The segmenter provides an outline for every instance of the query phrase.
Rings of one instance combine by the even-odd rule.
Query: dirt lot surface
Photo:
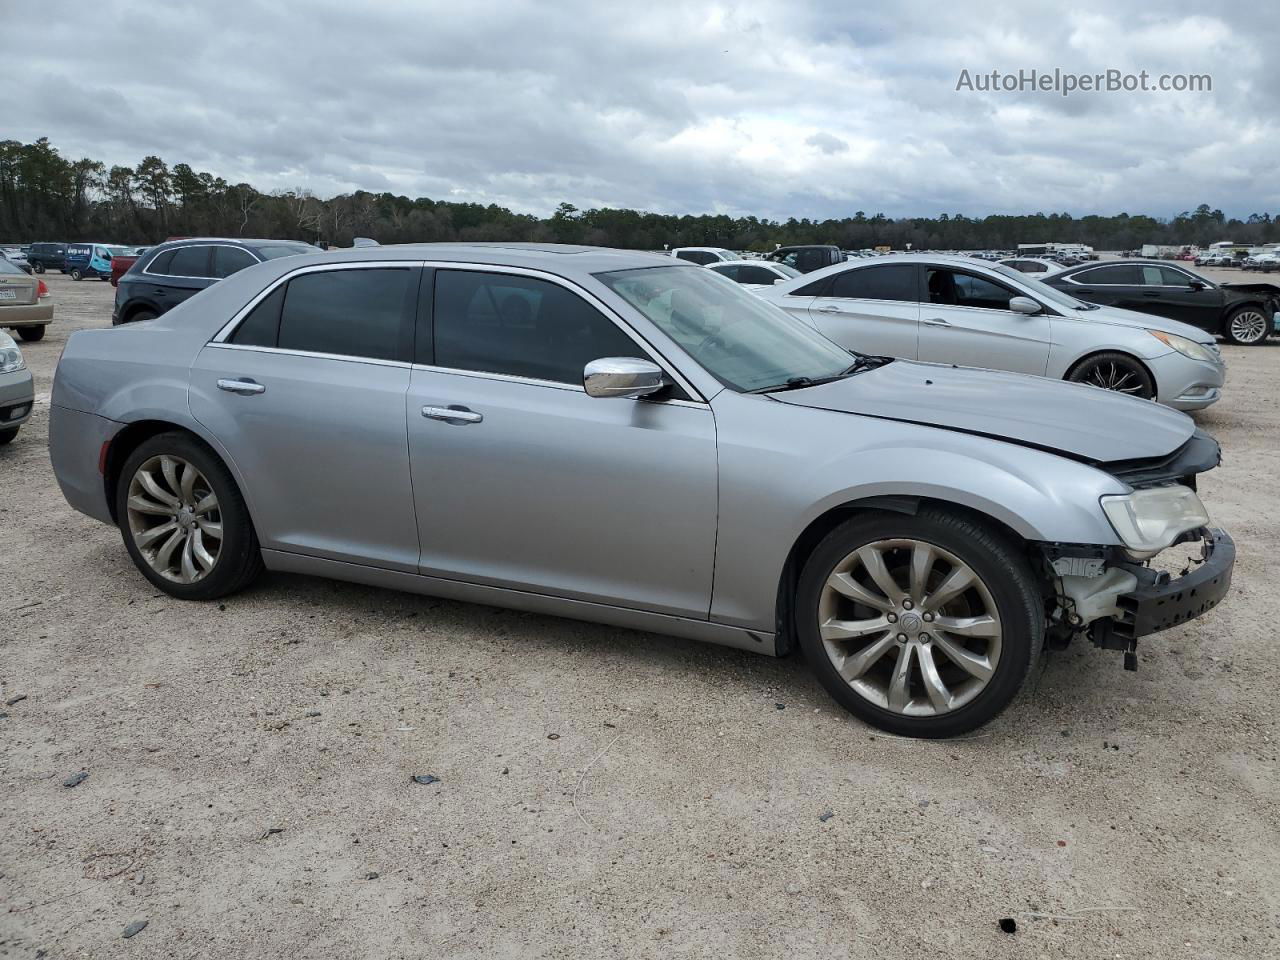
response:
[[[48,397],[55,360],[72,330],[109,324],[111,286],[51,276],[59,317],[45,342],[23,346],[41,405],[0,462],[0,957],[712,957],[1255,958],[1280,956],[1280,779],[1276,706],[1280,664],[1275,615],[1280,553],[1280,340],[1256,349],[1226,347],[1231,376],[1224,401],[1196,419],[1224,442],[1226,465],[1203,479],[1202,496],[1240,549],[1232,596],[1208,618],[1144,641],[1139,673],[1124,673],[1120,656],[1082,646],[1049,658],[1032,694],[972,738],[933,744],[886,737],[836,709],[798,659],[781,661],[662,637],[299,577],[272,575],[221,605],[189,605],[160,595],[134,570],[115,531],[71,511],[57,489],[46,452]]]

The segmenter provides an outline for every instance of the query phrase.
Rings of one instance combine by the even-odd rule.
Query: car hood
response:
[[[1230,295],[1232,299],[1249,299],[1251,294],[1260,294],[1270,297],[1280,296],[1280,288],[1274,284],[1262,282],[1254,282],[1250,283],[1223,283],[1218,285]]]
[[[1084,462],[1103,463],[1166,456],[1181,447],[1195,432],[1194,422],[1185,414],[1160,405],[1093,387],[1026,375],[897,360],[868,371],[825,384],[768,395],[783,403],[925,425],[991,437],[1058,453]]]
[[[1198,343],[1215,343],[1213,335],[1199,328],[1178,321],[1147,313],[1108,306],[1099,305],[1097,310],[1083,311],[1066,311],[1066,315],[1070,318],[1150,330],[1155,330],[1183,337]]]

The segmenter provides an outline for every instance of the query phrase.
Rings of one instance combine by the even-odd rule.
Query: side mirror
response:
[[[610,357],[591,361],[584,368],[583,382],[586,393],[591,397],[602,398],[638,398],[652,394],[666,387],[664,371],[657,365],[647,360],[624,357]]]
[[[785,282],[785,279],[781,277],[776,277],[772,282],[774,285]]]
[[[1042,310],[1041,306],[1034,300],[1028,297],[1022,296],[1014,296],[1009,302],[1009,309],[1013,312],[1028,316],[1032,316],[1040,314]]]
[[[1189,285],[1190,289],[1197,291],[1205,289],[1205,285],[1202,281],[1196,280],[1192,280]]]

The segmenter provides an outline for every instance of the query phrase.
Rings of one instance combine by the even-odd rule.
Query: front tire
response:
[[[17,331],[22,340],[28,342],[36,342],[41,340],[45,337],[46,327],[43,325],[27,325],[16,327]]]
[[[7,445],[17,437],[20,427],[14,427],[3,430],[0,430],[0,446]]]
[[[1156,395],[1156,386],[1151,376],[1138,360],[1126,354],[1117,352],[1105,352],[1087,358],[1078,364],[1067,376],[1066,380],[1102,388],[1144,399],[1153,399]]]
[[[859,514],[828,533],[806,562],[796,591],[796,630],[807,660],[826,690],[846,709],[878,728],[908,737],[945,738],[971,731],[997,716],[1016,696],[1043,649],[1045,616],[1036,582],[1018,546],[984,525],[940,509],[925,509],[915,516],[876,511]]]
[[[32,265],[33,269],[36,274],[44,274],[46,269],[43,263],[39,262]]]
[[[1258,307],[1246,305],[1232,312],[1223,327],[1224,336],[1233,344],[1250,346],[1262,344],[1268,337],[1273,321],[1267,318],[1265,311]]]
[[[224,463],[202,442],[187,433],[170,432],[147,439],[126,458],[115,489],[117,519],[126,548],[137,567],[150,582],[168,594],[184,600],[209,600],[237,592],[256,578],[263,568],[260,548],[244,499]]]
[[[75,281],[80,281],[83,275],[79,268],[72,268],[69,272],[71,279]]]

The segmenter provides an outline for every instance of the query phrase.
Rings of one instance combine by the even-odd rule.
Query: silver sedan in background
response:
[[[265,262],[232,275],[152,321],[72,334],[59,361],[50,404],[50,453],[59,485],[74,508],[120,529],[128,555],[151,584],[180,599],[209,600],[245,587],[266,567],[685,636],[780,656],[800,645],[825,687],[843,706],[877,726],[910,736],[952,736],[986,722],[1012,701],[1046,645],[1083,637],[1131,658],[1138,638],[1204,614],[1227,593],[1235,552],[1229,536],[1213,527],[1194,489],[1196,475],[1218,465],[1218,445],[1181,413],[1117,394],[1024,376],[855,355],[724,277],[669,257],[600,249],[506,244],[377,247]],[[1197,543],[1204,563],[1177,580],[1148,566],[1166,547]]]
[[[849,349],[901,358],[1011,371],[1083,383],[1157,401],[1180,410],[1201,410],[1220,399],[1226,370],[1213,335],[1199,328],[1148,314],[1087,303],[1012,268],[985,264],[968,257],[923,254],[894,256],[870,262],[840,264],[756,292]]]

